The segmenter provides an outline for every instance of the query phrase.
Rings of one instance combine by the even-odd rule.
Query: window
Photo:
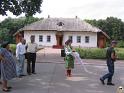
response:
[[[74,37],[70,36],[67,38],[70,39],[73,43],[73,38]]]
[[[35,35],[31,35],[30,39],[33,39],[35,43]]]
[[[65,24],[62,22],[57,23],[58,26],[63,26]]]
[[[43,42],[43,35],[39,35],[39,42]]]
[[[81,36],[77,36],[77,43],[81,43]]]
[[[89,43],[89,36],[85,36],[85,43]]]
[[[51,42],[51,36],[48,35],[47,38],[47,42]]]

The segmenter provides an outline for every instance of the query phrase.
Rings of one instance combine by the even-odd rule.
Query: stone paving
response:
[[[88,59],[83,60],[85,63],[85,65],[89,72],[86,72],[80,64],[75,64],[75,68],[72,73],[73,73],[73,76],[68,78],[65,75],[65,71],[63,58],[60,57],[60,50],[47,49],[46,51],[46,55],[44,57],[44,53],[43,50],[39,51],[38,53],[36,66],[36,70],[37,74],[35,75],[28,76],[28,75],[20,79],[21,78],[17,78],[10,81],[9,84],[14,87],[13,88],[12,92],[9,93],[116,93],[117,88],[120,86],[124,86],[124,73],[123,75],[124,69],[124,65],[123,60],[119,61],[116,62],[115,67],[115,74],[113,80],[113,81],[115,84],[115,86],[112,86],[102,85],[100,81],[99,82],[99,77],[107,72],[107,68],[105,62],[105,60],[93,60],[91,59],[87,60]],[[1,91],[0,89],[0,93],[5,93]],[[50,52],[52,53],[47,53]],[[26,63],[25,66],[26,68]],[[0,86],[1,88],[1,84]],[[55,52],[57,53],[54,53]],[[25,73],[26,75],[26,72]]]

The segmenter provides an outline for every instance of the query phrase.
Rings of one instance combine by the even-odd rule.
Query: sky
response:
[[[123,20],[124,22],[124,0],[43,0],[42,7],[41,6],[42,13],[34,15],[34,17],[38,17],[40,18],[42,17],[47,18],[49,14],[51,18],[57,17],[58,18],[62,17],[65,18],[75,18],[73,17],[77,16],[82,19],[104,19],[111,16],[119,18]],[[16,18],[16,16],[13,16],[12,13],[8,12],[8,16],[1,16],[0,14],[0,21],[1,21],[8,17]],[[21,17],[25,15],[23,14],[19,16],[17,17],[19,17],[22,16]]]

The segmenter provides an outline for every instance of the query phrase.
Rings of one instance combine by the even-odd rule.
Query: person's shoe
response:
[[[104,85],[105,85],[104,81],[101,77],[100,79],[101,83]]]
[[[12,87],[10,86],[8,86],[7,89],[12,89]]]
[[[37,74],[34,72],[32,72],[32,74]]]
[[[20,76],[19,74],[18,78],[22,78],[21,74]]]
[[[10,92],[12,90],[4,88],[1,90],[5,92]]]
[[[31,73],[28,73],[28,75],[31,75]]]
[[[19,76],[27,76],[23,74],[21,75]]]
[[[107,83],[107,85],[115,86],[114,85],[116,84],[112,83]]]

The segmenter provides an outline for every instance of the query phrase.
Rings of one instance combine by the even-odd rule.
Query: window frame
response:
[[[51,35],[47,35],[47,42],[51,42]],[[48,39],[48,37],[49,37],[49,38]]]
[[[39,35],[39,42],[43,42],[43,36],[44,35]],[[42,36],[42,40],[40,37]]]
[[[81,43],[81,36],[77,36],[77,43]]]
[[[90,43],[90,36],[85,36],[85,43]]]

